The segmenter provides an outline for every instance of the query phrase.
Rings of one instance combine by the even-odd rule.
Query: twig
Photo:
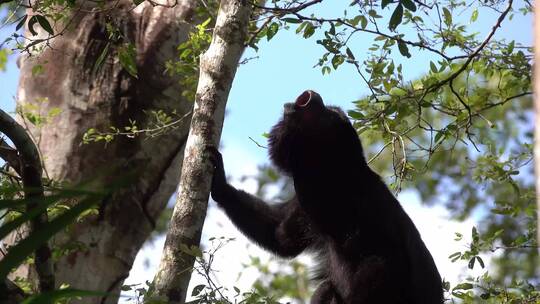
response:
[[[453,86],[453,81],[450,81],[449,84],[450,89],[453,94],[465,108],[466,109],[468,113],[468,117],[467,122],[465,128],[465,130],[467,137],[477,151],[477,152],[481,152],[480,151],[476,144],[472,139],[472,135],[470,132],[470,128],[472,125],[472,119],[473,115],[472,115],[470,106],[469,106],[455,90]]]
[[[392,141],[391,141],[387,143],[374,155],[374,156],[369,159],[367,163],[368,165],[378,157],[391,143],[392,145]]]
[[[499,17],[496,22],[493,26],[490,32],[481,44],[468,56],[466,60],[463,64],[458,70],[442,81],[439,82],[426,89],[426,93],[436,91],[437,89],[450,82],[460,75],[468,66],[472,61],[484,48],[489,42],[494,35],[504,19],[505,19],[507,15],[512,8],[513,0],[509,0],[507,8],[503,12]]]

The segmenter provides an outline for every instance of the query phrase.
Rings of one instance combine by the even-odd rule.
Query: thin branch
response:
[[[430,51],[437,54],[447,60],[450,61],[467,58],[469,55],[448,56],[443,52],[427,45],[421,42],[416,42],[404,39],[400,37],[381,32],[378,28],[374,30],[366,29],[356,26],[340,18],[334,18],[328,19],[312,17],[308,17],[292,11],[288,13],[295,15],[298,19],[306,21],[313,21],[321,23],[335,23],[342,24],[352,29],[356,32],[363,32],[385,37],[385,38],[393,40],[397,42],[406,44],[411,46],[416,47]]]
[[[306,8],[311,6],[322,2],[322,0],[313,0],[302,4],[295,7],[286,8],[274,7],[267,7],[259,5],[256,3],[252,3],[253,6],[259,9],[261,9],[267,11],[279,12],[280,13],[289,14],[293,13],[298,12]]]
[[[389,145],[393,143],[391,140],[390,142],[386,143],[374,156],[369,159],[367,163],[368,165],[376,159]]]
[[[476,144],[472,139],[472,135],[470,132],[470,128],[472,125],[472,119],[473,115],[472,115],[470,106],[469,106],[455,90],[453,86],[453,81],[450,81],[449,84],[450,89],[452,93],[466,109],[468,113],[468,117],[467,122],[465,128],[465,132],[467,136],[467,137],[477,151],[477,152],[481,152],[480,151]]]
[[[444,85],[450,82],[459,76],[485,47],[490,41],[505,18],[512,8],[513,0],[509,0],[507,8],[503,12],[499,17],[496,22],[493,26],[490,32],[481,44],[469,55],[468,55],[467,59],[463,64],[457,71],[453,73],[447,78],[433,85],[427,89],[425,94],[435,91]]]
[[[20,176],[22,176],[20,159],[16,149],[12,148],[4,139],[5,138],[0,138],[0,158],[1,158]]]
[[[526,92],[521,93],[508,97],[500,102],[489,104],[487,106],[480,109],[476,112],[482,112],[488,109],[498,106],[502,105],[514,99],[515,99],[529,95],[531,95],[534,93],[530,91],[526,91]]]
[[[270,16],[255,32],[251,34],[251,36],[249,40],[246,44],[246,46],[248,46],[252,45],[252,44],[257,37],[260,32],[272,21],[275,16]]]

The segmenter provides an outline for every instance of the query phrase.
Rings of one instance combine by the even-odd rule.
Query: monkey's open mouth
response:
[[[310,90],[306,91],[305,91],[296,99],[295,104],[298,107],[307,107],[311,100],[312,95]]]

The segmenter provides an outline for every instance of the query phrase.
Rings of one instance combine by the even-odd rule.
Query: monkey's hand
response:
[[[216,148],[212,146],[208,146],[207,150],[209,153],[209,158],[214,168],[211,189],[211,195],[213,200],[222,205],[229,201],[231,196],[234,192],[235,189],[230,185],[227,182],[221,153]]]

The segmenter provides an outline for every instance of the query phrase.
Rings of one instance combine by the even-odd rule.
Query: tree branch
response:
[[[12,148],[4,139],[5,138],[0,138],[0,158],[1,158],[20,176],[22,176],[21,167],[19,156],[16,149]]]
[[[491,31],[480,45],[468,56],[466,60],[463,64],[457,71],[453,73],[447,78],[435,84],[431,87],[426,90],[426,92],[431,92],[435,91],[439,88],[457,78],[468,66],[474,59],[485,47],[489,42],[496,32],[505,18],[512,8],[513,0],[509,0],[508,5],[501,15],[499,17],[496,22],[493,26]]]
[[[13,143],[19,154],[20,164],[20,171],[23,183],[24,195],[26,199],[31,199],[27,205],[27,212],[37,207],[40,201],[44,196],[44,191],[42,181],[42,168],[38,150],[36,146],[24,128],[17,123],[11,116],[0,109],[0,132],[4,133]],[[51,256],[51,251],[47,241],[36,249],[35,256],[35,266],[38,277],[38,285],[40,292],[50,291],[55,289],[55,279]],[[46,211],[31,220],[30,233],[34,231],[39,231],[48,221],[48,217]]]
[[[251,5],[245,3],[245,0],[223,0],[221,3],[211,43],[207,51],[200,58],[200,73],[189,136],[186,144],[178,195],[168,229],[159,269],[154,279],[151,294],[168,303],[177,304],[184,304],[195,257],[191,252],[197,252],[209,197],[211,177],[209,173],[211,167],[207,158],[207,147],[218,145],[224,118],[226,101],[242,54],[244,50],[251,9]]]

